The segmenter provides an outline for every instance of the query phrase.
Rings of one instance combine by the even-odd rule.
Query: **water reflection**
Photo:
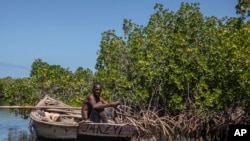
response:
[[[0,141],[37,141],[35,136],[30,134],[29,127],[29,119],[24,119],[19,116],[17,116],[13,113],[11,113],[7,110],[0,109]]]
[[[27,131],[21,130],[20,130],[17,128],[9,128],[8,131],[8,136],[6,140],[11,141],[36,141],[35,136],[30,135]]]

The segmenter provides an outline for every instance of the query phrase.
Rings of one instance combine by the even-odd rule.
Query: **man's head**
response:
[[[97,96],[100,96],[101,94],[101,86],[100,82],[94,82],[93,85],[93,94]]]

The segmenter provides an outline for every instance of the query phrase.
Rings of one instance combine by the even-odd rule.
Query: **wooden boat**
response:
[[[79,118],[75,118],[71,115],[70,114],[77,110],[72,111],[72,107],[52,98],[47,95],[34,107],[44,107],[40,109],[40,108],[32,110],[30,114],[31,123],[35,133],[37,137],[41,138],[56,139],[77,139],[77,130],[79,125],[78,122]],[[78,113],[81,111],[79,110],[78,109]],[[78,114],[74,115],[75,116],[77,115],[81,116]],[[45,108],[48,107],[47,109]],[[53,107],[55,108],[50,108]]]
[[[112,138],[130,138],[133,134],[135,130],[135,127],[132,125],[128,124],[124,124],[106,123],[96,123],[83,121],[79,123],[78,134],[78,135],[85,136],[90,136]]]
[[[32,110],[30,114],[31,122],[32,126],[37,137],[43,138],[54,139],[85,139],[90,140],[91,137],[96,138],[111,140],[115,139],[124,140],[129,140],[132,136],[136,129],[133,125],[125,123],[121,124],[115,124],[114,122],[110,123],[95,123],[88,120],[81,120],[81,107],[72,107],[61,102],[46,95],[35,107],[37,107]]]

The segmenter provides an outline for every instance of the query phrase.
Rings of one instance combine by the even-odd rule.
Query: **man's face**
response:
[[[94,94],[98,96],[102,95],[101,94],[101,86],[99,85],[95,85],[94,88]]]

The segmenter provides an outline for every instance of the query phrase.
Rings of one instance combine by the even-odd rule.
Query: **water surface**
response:
[[[22,117],[14,115],[16,114],[14,113],[10,113],[9,110],[5,109],[0,109],[0,141],[36,141],[36,137],[33,135],[31,133],[29,129],[29,124],[30,120],[28,119],[23,119]]]

